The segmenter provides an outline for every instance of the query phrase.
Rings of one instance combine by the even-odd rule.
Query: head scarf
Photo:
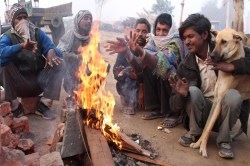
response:
[[[79,24],[81,20],[82,20],[84,16],[89,15],[93,16],[92,15],[88,10],[80,10],[76,15],[74,19],[74,28],[68,31],[61,39],[57,47],[63,52],[67,52],[71,51],[74,41],[74,39],[75,37],[83,42],[88,42],[90,37],[89,35],[85,36],[81,35],[79,31]]]
[[[13,26],[15,18],[21,13],[26,13],[28,16],[28,14],[25,8],[19,4],[17,3],[13,4],[13,5],[9,11],[8,16],[9,14],[9,20],[11,21],[11,25]]]

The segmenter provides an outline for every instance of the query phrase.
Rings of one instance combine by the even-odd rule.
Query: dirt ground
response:
[[[134,115],[129,116],[124,114],[121,109],[121,104],[119,98],[119,96],[116,91],[115,86],[116,81],[114,80],[111,67],[111,71],[106,79],[107,82],[106,89],[112,92],[115,98],[116,102],[114,113],[113,122],[118,124],[123,132],[128,133],[126,134],[135,133],[141,135],[143,139],[150,141],[155,151],[159,155],[157,159],[164,161],[170,164],[179,166],[184,165],[193,165],[191,166],[200,165],[209,166],[222,165],[235,166],[246,165],[250,165],[250,160],[249,156],[250,150],[250,139],[245,135],[241,135],[233,144],[235,155],[235,159],[231,160],[225,160],[219,157],[217,148],[215,143],[217,134],[213,132],[208,143],[208,158],[204,158],[200,156],[198,150],[184,147],[180,146],[177,141],[181,135],[185,134],[185,130],[181,125],[169,130],[172,132],[168,134],[162,131],[157,130],[157,126],[162,119],[153,120],[147,121],[141,119],[142,115],[146,113],[145,111],[139,111]],[[65,92],[62,90],[61,97],[61,101],[53,103],[53,107],[58,115],[58,119],[51,121],[47,121],[40,118],[34,115],[29,115],[31,132],[36,135],[34,139],[36,144],[35,149],[37,151],[42,155],[43,154],[48,153],[49,146],[45,145],[47,141],[53,134],[55,130],[57,123],[60,118],[60,113],[62,106],[62,101],[65,96]],[[108,55],[104,50],[103,45],[106,40],[116,39],[114,38],[123,35],[119,33],[102,32],[101,44],[100,45],[102,55],[104,59],[108,61],[111,65],[112,68],[113,66],[117,55]],[[234,127],[239,129],[239,123]],[[248,129],[248,134],[250,131],[250,129]]]

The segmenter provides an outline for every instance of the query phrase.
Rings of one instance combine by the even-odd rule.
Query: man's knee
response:
[[[228,90],[222,100],[222,108],[231,108],[231,110],[236,110],[234,109],[240,108],[241,105],[243,101],[241,96],[239,92],[240,91],[238,91],[234,89],[229,89],[231,90]]]
[[[190,86],[189,89],[190,96],[191,102],[199,102],[202,98],[203,100],[203,95],[201,91],[198,87],[194,86]]]

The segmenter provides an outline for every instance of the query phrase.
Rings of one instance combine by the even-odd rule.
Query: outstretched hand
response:
[[[37,43],[34,41],[30,41],[28,38],[25,42],[20,44],[21,48],[24,49],[32,51],[32,53],[35,53],[37,49]]]
[[[129,39],[126,35],[124,38],[118,38],[120,37],[115,38],[118,40],[114,41],[107,41],[107,44],[105,44],[106,51],[109,52],[110,55],[117,53],[126,53],[129,49],[135,51],[133,52],[137,52],[139,55],[143,55],[143,51],[141,47],[139,46],[137,42],[138,42],[139,36],[136,36],[136,34],[133,34],[131,30],[130,32],[130,37]]]
[[[234,71],[235,70],[235,66],[231,63],[223,62],[215,62],[211,59],[206,59],[206,65],[209,65],[214,66],[210,69],[215,70],[220,70],[224,72],[228,72],[229,73]]]
[[[186,78],[183,78],[179,79],[176,74],[174,77],[171,77],[168,79],[170,83],[170,85],[180,96],[185,97],[188,95],[189,89],[189,84]]]
[[[48,52],[47,56],[47,60],[44,68],[48,67],[48,65],[52,67],[55,65],[57,66],[58,65],[62,62],[62,59],[57,56],[55,50],[54,49],[50,49]]]

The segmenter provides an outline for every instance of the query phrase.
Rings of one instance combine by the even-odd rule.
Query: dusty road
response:
[[[217,148],[215,142],[216,137],[217,133],[212,133],[208,143],[208,153],[209,157],[206,159],[199,155],[198,149],[185,148],[178,144],[177,141],[181,135],[185,134],[185,129],[180,125],[175,128],[169,130],[172,132],[168,134],[157,129],[157,125],[162,119],[147,121],[141,119],[142,115],[146,112],[142,111],[137,112],[136,115],[125,115],[121,110],[121,106],[119,98],[115,88],[115,81],[112,72],[110,72],[106,80],[107,82],[106,89],[112,92],[116,100],[114,112],[113,122],[117,123],[125,133],[136,133],[142,136],[142,138],[147,140],[151,142],[152,146],[159,155],[158,159],[174,165],[180,166],[184,165],[193,166],[199,165],[206,166],[213,166],[222,165],[233,166],[250,165],[250,159],[249,155],[250,151],[250,139],[245,135],[241,135],[233,144],[235,155],[235,159],[231,160],[225,160],[219,157]],[[43,120],[39,117],[31,115],[30,118],[30,124],[31,130],[35,135],[36,149],[41,155],[47,152],[49,147],[44,145],[49,137],[53,135],[58,119],[53,121],[47,121]],[[104,50],[103,45],[105,41],[109,39],[113,39],[118,36],[122,36],[122,34],[106,32],[102,32],[101,45],[101,52],[105,60],[106,60],[113,66],[115,61],[116,55],[108,55]],[[61,101],[54,103],[53,107],[55,108],[59,117],[60,112],[62,105],[62,100],[65,96],[65,92],[63,90],[61,96]],[[239,127],[238,123],[235,128]],[[247,132],[250,132],[249,128]]]

